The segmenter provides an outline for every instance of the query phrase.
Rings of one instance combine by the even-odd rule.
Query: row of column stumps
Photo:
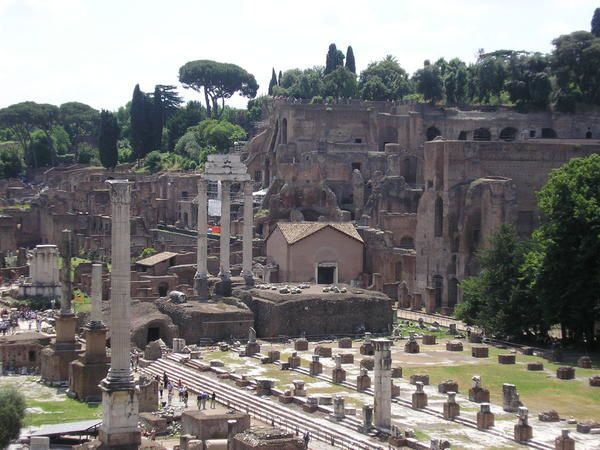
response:
[[[207,190],[208,179],[200,178],[198,182],[198,194],[197,201],[198,209],[197,242],[197,269],[194,279],[194,293],[201,300],[209,298],[207,259],[207,238],[208,220],[207,207],[208,203]],[[252,270],[253,211],[253,185],[251,181],[242,181],[244,202],[243,211],[243,250],[242,275],[247,286],[252,286],[254,282]],[[221,228],[220,239],[219,276],[224,280],[229,280],[231,276],[230,263],[230,218],[231,204],[230,195],[231,181],[221,180]]]

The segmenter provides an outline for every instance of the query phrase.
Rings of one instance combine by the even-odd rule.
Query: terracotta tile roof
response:
[[[327,227],[332,228],[362,243],[363,240],[352,223],[348,222],[279,222],[277,225],[281,231],[287,243],[291,245]]]
[[[136,262],[136,264],[150,267],[167,260],[173,257],[178,255],[178,253],[170,252],[161,252],[148,257],[143,259]]]

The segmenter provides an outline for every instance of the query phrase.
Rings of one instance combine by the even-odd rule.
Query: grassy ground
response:
[[[430,384],[435,385],[443,381],[450,379],[456,380],[462,393],[466,394],[471,384],[472,375],[480,375],[485,388],[489,389],[492,403],[502,404],[502,383],[510,383],[515,384],[523,402],[534,414],[543,410],[554,409],[562,416],[566,417],[573,416],[578,419],[598,419],[600,415],[600,389],[589,386],[587,378],[597,373],[598,369],[584,369],[576,368],[576,380],[560,380],[556,378],[556,370],[561,364],[555,364],[534,356],[517,355],[517,365],[501,365],[497,363],[497,355],[507,351],[490,348],[490,358],[480,360],[477,365],[467,364],[404,367],[404,376],[407,380],[411,374],[419,373],[430,374]],[[545,371],[541,372],[531,372],[526,370],[526,363],[536,361],[543,362]],[[470,346],[465,346],[465,352],[470,352]]]
[[[14,385],[25,396],[27,408],[27,412],[24,423],[25,427],[62,423],[100,418],[102,413],[102,409],[101,405],[90,405],[68,398],[65,394],[63,389],[59,389],[46,386],[38,382],[39,377],[19,376],[12,377],[0,377],[0,387],[8,385]]]

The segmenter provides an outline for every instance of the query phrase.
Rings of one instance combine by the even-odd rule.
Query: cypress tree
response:
[[[272,95],[273,93],[273,87],[278,85],[277,77],[274,68],[272,70],[272,75],[271,79],[269,83],[268,91],[268,95]]]
[[[282,76],[282,72],[280,69],[278,76],[278,83],[279,87],[281,84]]]
[[[117,142],[119,138],[120,130],[116,117],[110,112],[102,109],[100,116],[100,124],[98,141],[100,161],[105,168],[112,169],[117,165],[118,157]]]
[[[594,13],[591,24],[591,32],[595,37],[600,38],[600,8],[596,8],[594,12]]]
[[[136,85],[133,92],[130,113],[130,126],[131,144],[133,151],[133,155],[135,159],[143,158],[146,153],[145,143],[146,123],[146,96],[141,90],[138,83]]]
[[[337,50],[338,52],[336,45],[333,43],[329,45],[328,51],[326,57],[326,61],[324,73],[326,75],[332,72],[336,68],[337,54]]]
[[[355,74],[356,74],[356,69],[355,60],[352,47],[350,46],[349,45],[346,53],[346,57],[345,68],[351,72]]]
[[[160,150],[162,143],[162,135],[164,123],[164,109],[161,91],[159,85],[155,86],[153,101],[152,104],[152,146],[150,150]]]

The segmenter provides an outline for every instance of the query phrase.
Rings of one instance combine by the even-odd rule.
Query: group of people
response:
[[[0,311],[0,331],[1,335],[14,334],[20,329],[19,321],[26,321],[29,330],[32,330],[35,324],[35,329],[39,332],[41,332],[42,324],[42,319],[37,312],[32,310],[29,307],[23,306],[16,310],[9,310],[5,308]]]
[[[165,372],[163,372],[162,380],[159,375],[156,375],[155,379],[158,384],[159,399],[162,404],[168,407],[172,406],[173,402],[173,398],[176,390],[178,394],[179,402],[184,405],[184,408],[188,408],[189,396],[189,391],[187,386],[179,378],[176,384],[173,383]],[[206,409],[206,403],[210,398],[210,409],[216,409],[216,393],[213,391],[211,395],[206,392],[199,392],[197,395],[197,408],[202,410]],[[165,388],[167,391],[167,398],[166,402],[163,402]]]

